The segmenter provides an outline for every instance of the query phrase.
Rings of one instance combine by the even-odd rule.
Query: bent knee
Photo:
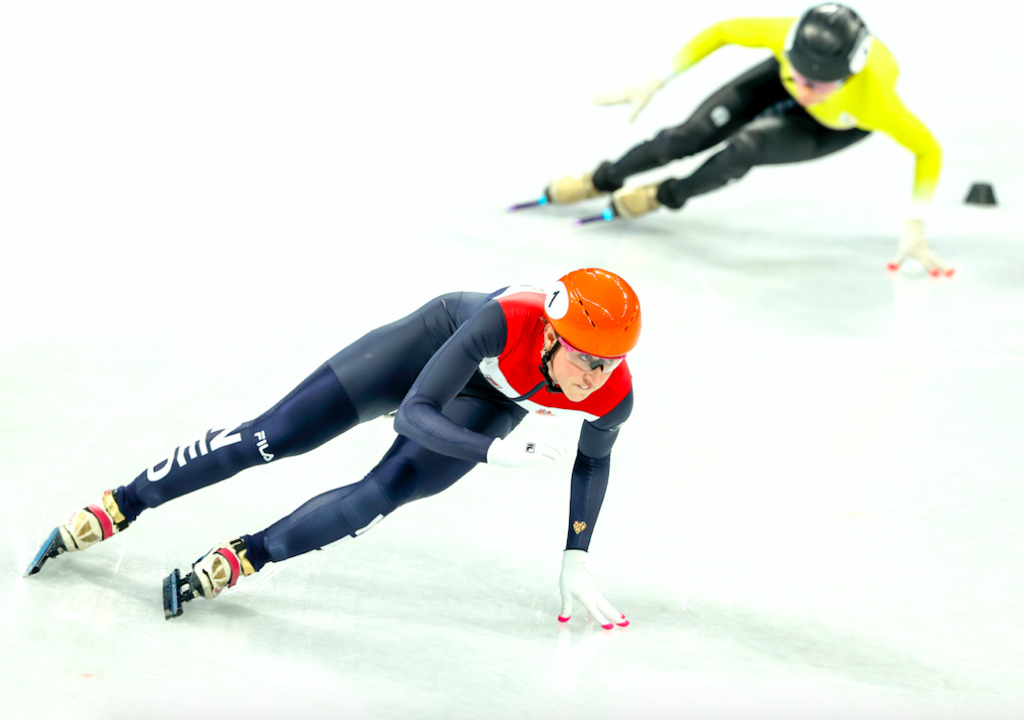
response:
[[[395,455],[384,460],[368,475],[367,479],[375,482],[396,507],[404,504],[415,494],[418,484],[420,473],[419,465],[413,458],[402,455]]]

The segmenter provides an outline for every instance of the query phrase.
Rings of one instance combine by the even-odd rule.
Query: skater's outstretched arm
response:
[[[933,252],[927,240],[924,227],[928,208],[938,180],[942,160],[941,149],[937,141],[921,121],[916,118],[894,95],[892,100],[887,104],[887,115],[879,121],[878,127],[916,155],[916,165],[912,199],[895,259],[890,265],[890,269],[898,269],[907,258],[912,257],[918,260],[931,275],[952,275],[953,270]]]
[[[878,100],[865,108],[864,121],[891,137],[910,151],[914,153],[916,161],[913,190],[913,202],[923,206],[930,203],[940,176],[942,160],[941,146],[925,124],[906,107],[896,93],[893,82],[888,88],[880,88]]]
[[[677,53],[672,64],[671,72],[664,76],[655,76],[644,82],[617,92],[599,94],[592,100],[596,105],[632,104],[630,123],[634,121],[656,92],[662,88],[666,82],[695,64],[724,45],[733,44],[746,47],[771,49],[776,56],[780,56],[786,35],[795,18],[785,17],[781,18],[738,18],[717,23],[698,34]]]
[[[914,153],[916,162],[912,196],[896,257],[890,265],[890,269],[897,269],[908,257],[915,257],[931,275],[952,274],[952,269],[931,250],[924,231],[926,215],[941,172],[942,153],[940,144],[924,123],[904,105],[895,88],[899,70],[894,57],[884,45],[875,41],[865,72],[855,79],[864,89],[855,94],[849,105],[849,114],[857,120],[858,126],[883,132]]]

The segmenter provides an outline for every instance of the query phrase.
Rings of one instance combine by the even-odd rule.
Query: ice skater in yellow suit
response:
[[[822,157],[858,142],[877,129],[912,151],[917,159],[913,195],[899,248],[890,269],[897,269],[907,257],[916,257],[932,275],[952,274],[952,270],[934,255],[925,237],[923,215],[936,186],[941,166],[941,147],[923,123],[904,106],[894,89],[899,69],[889,49],[869,33],[863,21],[851,8],[828,2],[809,9],[801,17],[741,18],[718,23],[697,35],[675,57],[671,79],[725,44],[769,49],[774,55],[715,92],[681,125],[661,131],[652,140],[639,144],[615,162],[603,162],[594,172],[558,179],[549,185],[541,202],[570,203],[611,192],[611,203],[602,218],[634,218],[663,206],[679,210],[689,198],[712,191],[744,176],[753,166],[799,162]],[[688,177],[637,187],[623,188],[626,178],[708,149],[728,139],[729,143]],[[666,81],[656,78],[622,92],[600,95],[594,101],[602,105],[631,103],[634,118]]]

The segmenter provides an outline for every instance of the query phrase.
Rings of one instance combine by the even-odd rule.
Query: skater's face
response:
[[[568,353],[559,349],[554,354],[548,366],[549,372],[554,380],[561,388],[564,394],[570,401],[581,402],[598,389],[606,382],[610,374],[600,367],[585,370],[572,363]],[[545,326],[544,351],[550,350],[558,341],[558,336],[550,326]]]
[[[811,80],[799,74],[796,70],[791,68],[791,76],[796,94],[795,98],[800,105],[806,107],[819,104],[826,100],[843,85],[843,81],[823,82]]]

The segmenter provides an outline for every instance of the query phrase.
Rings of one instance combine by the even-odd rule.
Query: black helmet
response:
[[[792,27],[786,41],[785,52],[790,62],[797,72],[811,80],[830,82],[841,80],[862,70],[866,62],[871,43],[871,37],[865,24],[858,14],[850,8],[837,3],[825,3],[813,7],[806,11]]]

